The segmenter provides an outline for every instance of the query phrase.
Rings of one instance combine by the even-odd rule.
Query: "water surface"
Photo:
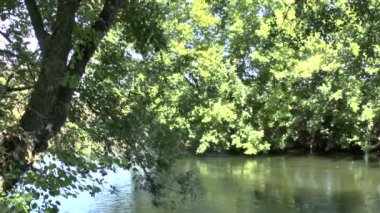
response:
[[[174,210],[155,208],[151,203],[151,198],[149,194],[141,191],[136,191],[130,174],[126,171],[119,171],[118,173],[109,175],[106,179],[120,190],[119,194],[115,195],[105,191],[93,198],[84,193],[76,199],[62,201],[61,212],[92,212],[117,213],[121,212],[140,213],[159,213],[167,212],[188,213],[193,212],[204,213],[287,212],[377,212],[380,208],[380,165],[378,161],[366,163],[362,160],[355,160],[351,157],[319,157],[310,155],[308,156],[284,156],[248,158],[244,157],[212,157],[183,159],[177,162],[178,170],[182,171],[192,169],[198,171],[202,193],[195,199],[182,204]]]

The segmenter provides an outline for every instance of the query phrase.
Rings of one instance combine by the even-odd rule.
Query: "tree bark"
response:
[[[85,68],[100,42],[109,30],[114,22],[117,14],[121,6],[122,0],[106,0],[100,13],[97,19],[91,27],[94,34],[91,40],[77,47],[69,62],[69,53],[73,48],[72,36],[75,23],[75,15],[79,8],[80,4],[79,0],[58,0],[56,23],[51,35],[46,32],[41,15],[35,0],[25,0],[25,4],[28,10],[31,21],[33,27],[40,46],[42,56],[40,66],[40,74],[36,83],[30,99],[20,122],[21,133],[12,135],[6,134],[0,135],[0,192],[11,189],[15,182],[19,179],[20,175],[30,167],[34,155],[40,152],[46,151],[48,144],[48,140],[55,136],[66,121],[67,115],[75,88],[69,85],[62,83],[67,76],[76,76],[78,80],[82,77],[85,72]],[[18,172],[14,172],[14,168],[17,168]],[[12,166],[12,172],[9,171]]]

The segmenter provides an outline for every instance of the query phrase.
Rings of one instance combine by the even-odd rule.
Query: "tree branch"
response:
[[[75,68],[71,71],[74,71],[81,76],[84,74],[86,66],[96,49],[100,42],[106,34],[110,29],[115,20],[117,14],[122,4],[123,0],[105,0],[102,11],[100,12],[98,17],[94,23],[91,27],[93,31],[94,35],[92,40],[80,45],[77,50],[74,54],[70,61],[70,65],[75,65],[73,66],[67,66]]]
[[[14,57],[19,57],[19,55],[15,53],[13,53],[13,52],[8,50],[0,49],[0,55],[8,55]]]
[[[38,41],[41,48],[41,49],[45,49],[46,45],[46,41],[49,37],[50,36],[45,30],[42,17],[35,0],[26,0],[24,1],[28,11],[31,21],[33,27]]]
[[[58,36],[62,35],[62,34],[66,36],[66,35],[71,34],[75,21],[75,15],[79,8],[80,4],[80,0],[59,0],[58,3],[57,10],[57,14],[55,23],[53,25],[53,30],[52,28],[53,36],[58,34]]]
[[[6,88],[6,92],[18,92],[26,90],[29,90],[33,88],[32,86],[23,86],[25,87],[21,87],[9,88],[11,87]]]
[[[5,33],[0,31],[0,35],[1,35],[10,43],[12,43],[12,41],[9,36],[10,35],[8,35]]]
[[[105,33],[109,30],[115,19],[116,15],[118,11],[121,6],[122,0],[106,0],[104,3],[103,8],[94,24],[93,23],[92,28],[96,31]]]
[[[47,140],[57,133],[65,122],[74,92],[74,88],[69,85],[55,84],[58,85],[57,91],[51,94],[42,89],[36,90],[42,94],[32,93],[32,99],[40,101],[34,105],[29,104],[28,110],[24,115],[21,121],[22,128],[29,132],[38,131],[36,135],[39,141],[35,145],[35,152],[37,153],[47,149]],[[101,40],[106,34],[111,27],[122,4],[123,0],[105,0],[103,8],[98,17],[92,26],[94,33],[90,39],[81,44],[76,48],[73,56],[70,60],[69,64],[65,66],[64,75],[78,75],[79,78],[84,74],[86,65],[95,51]],[[67,15],[68,17],[61,17],[66,19],[75,21],[75,15],[74,11],[68,11],[65,13],[57,11],[57,25],[54,29],[50,43],[54,44],[52,48],[61,48],[53,53],[55,53],[54,57],[66,60],[65,55],[66,48],[70,45],[71,34],[61,40],[63,35],[59,32],[70,33],[71,24],[75,25],[75,22],[66,23],[62,23],[58,17]],[[45,106],[40,102],[45,102],[49,105],[38,112],[49,119],[40,119],[42,117],[31,111]],[[65,4],[69,7],[74,7],[76,0],[60,0],[61,4]],[[42,86],[46,86],[46,81],[39,79],[37,83],[41,83]],[[41,101],[41,94],[46,96],[47,98]],[[47,124],[52,125],[52,128],[48,129],[45,128]],[[67,7],[61,7],[67,11]],[[68,19],[71,15],[72,19]]]

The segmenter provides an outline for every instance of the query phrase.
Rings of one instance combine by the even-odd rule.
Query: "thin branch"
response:
[[[18,92],[32,89],[34,87],[30,86],[23,86],[25,87],[21,87],[9,88],[11,87],[6,88],[6,92]]]
[[[46,45],[46,41],[49,37],[50,36],[45,30],[42,17],[36,2],[34,1],[36,0],[25,0],[25,4],[27,8],[31,21],[33,27],[38,41],[41,48],[41,49],[45,49]]]
[[[1,35],[10,43],[12,43],[12,41],[9,36],[10,35],[8,35],[5,33],[0,31],[0,35]]]
[[[0,49],[0,55],[6,55],[14,57],[19,57],[19,55],[11,51],[7,50]]]

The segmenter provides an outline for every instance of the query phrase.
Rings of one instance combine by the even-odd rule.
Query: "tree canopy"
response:
[[[0,131],[0,167],[0,200],[6,208],[27,211],[57,211],[60,204],[53,199],[57,196],[74,196],[79,191],[99,192],[102,180],[91,176],[92,171],[105,172],[118,166],[132,171],[143,186],[157,197],[156,203],[169,192],[165,190],[165,181],[177,181],[179,193],[190,189],[184,180],[191,181],[192,175],[167,175],[173,160],[185,152],[195,154],[232,152],[250,155],[298,148],[315,151],[325,151],[341,149],[370,151],[377,149],[380,144],[380,56],[380,2],[376,0],[361,1],[329,0],[239,0],[193,1],[81,0],[31,0],[17,1],[5,0],[0,3]],[[82,181],[87,178],[93,178],[97,184],[87,185]],[[37,205],[36,199],[44,202]]]

